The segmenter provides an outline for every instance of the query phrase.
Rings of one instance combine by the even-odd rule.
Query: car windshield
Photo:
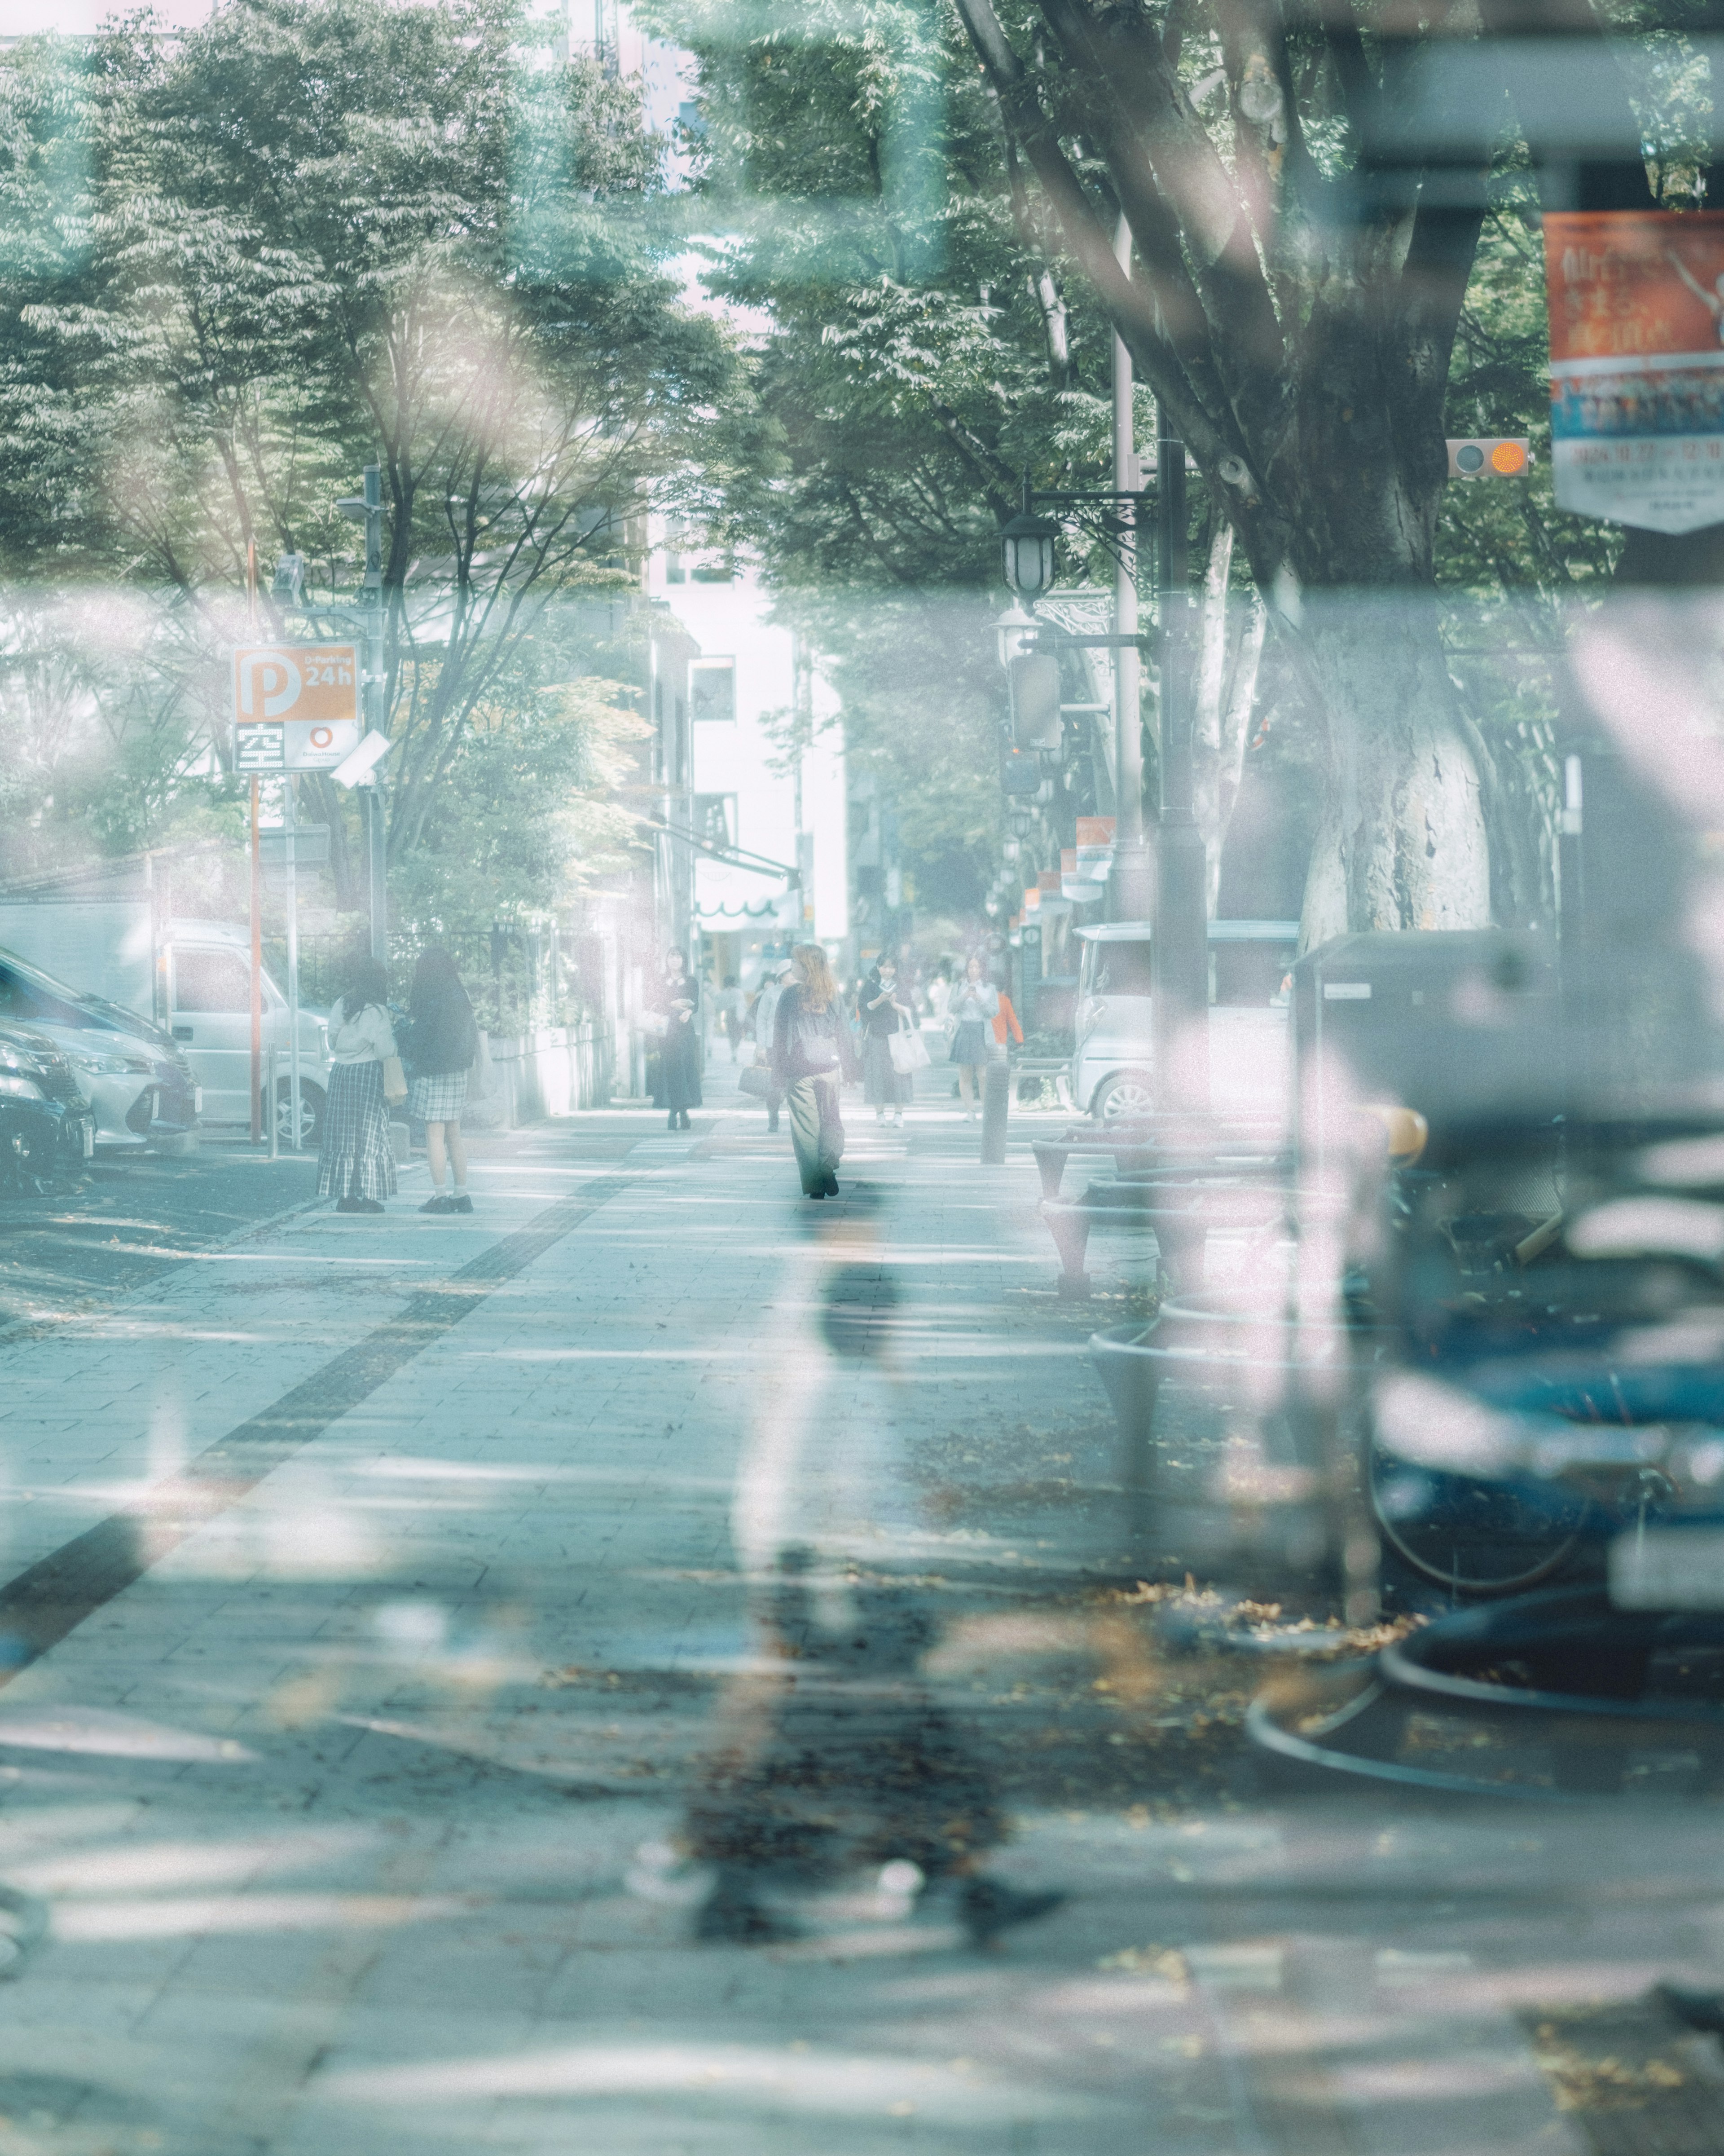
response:
[[[119,1019],[128,1015],[97,997],[82,994],[33,968],[10,952],[0,951],[0,1016],[74,1028],[114,1030]]]
[[[1147,937],[1134,940],[1086,938],[1080,992],[1089,995],[1147,997],[1152,993],[1152,944]]]

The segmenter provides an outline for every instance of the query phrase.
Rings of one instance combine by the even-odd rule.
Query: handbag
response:
[[[382,1060],[382,1086],[386,1101],[393,1104],[404,1101],[408,1096],[408,1088],[401,1057],[393,1055]]]
[[[916,1070],[929,1065],[931,1059],[920,1030],[906,1025],[889,1037],[889,1052],[895,1072],[902,1076],[911,1075]]]
[[[762,1064],[752,1064],[741,1068],[738,1075],[738,1089],[744,1093],[760,1099],[768,1098],[772,1090],[770,1069]]]
[[[650,1037],[662,1039],[668,1032],[670,1020],[664,1014],[653,1011],[645,1011],[641,1014],[639,1021],[640,1030]]]

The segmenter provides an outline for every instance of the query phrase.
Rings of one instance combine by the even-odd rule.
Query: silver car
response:
[[[1299,924],[1285,921],[1219,920],[1208,924],[1211,1094],[1214,1106],[1223,1110],[1284,1112],[1287,1104],[1287,977],[1297,952]],[[1148,922],[1128,921],[1077,930],[1082,952],[1075,1016],[1075,1041],[1071,1080],[1073,1099],[1080,1110],[1103,1120],[1149,1112],[1158,1105],[1152,1049],[1152,928]]]
[[[65,1057],[95,1116],[94,1143],[107,1147],[139,1147],[194,1128],[198,1108],[198,1091],[182,1058],[171,1040],[146,1019],[57,981],[11,952],[0,948],[0,1024],[25,1026],[50,1040]]]

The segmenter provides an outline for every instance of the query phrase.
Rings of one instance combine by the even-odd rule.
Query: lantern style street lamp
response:
[[[1033,514],[1026,481],[1026,499],[1020,514],[1005,526],[1001,533],[1005,583],[1018,598],[1031,603],[1052,588],[1055,574],[1054,545],[1060,527]]]

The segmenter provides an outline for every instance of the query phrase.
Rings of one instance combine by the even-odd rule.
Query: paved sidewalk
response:
[[[106,1316],[0,1348],[7,1496],[0,1624],[15,1663],[59,1636],[0,1689],[0,1879],[47,1905],[49,1929],[0,2001],[0,2149],[390,2156],[446,2148],[737,2156],[921,2148],[1013,2156],[1576,2149],[1587,2145],[1552,2103],[1520,2016],[1555,1999],[1628,1994],[1673,1964],[1717,1967],[1724,1922],[1706,1818],[1625,1839],[1613,1817],[1427,1820],[1374,1806],[1267,1805],[1224,1777],[1176,1802],[1162,1768],[1161,1686],[1112,1603],[1122,1558],[1110,1425],[1084,1347],[1090,1313],[1061,1309],[1026,1147],[993,1170],[932,1081],[901,1135],[854,1111],[844,1198],[824,1210],[798,1199],[788,1149],[713,1069],[708,1111],[682,1140],[644,1114],[572,1118],[524,1134],[476,1171],[471,1219],[421,1217],[422,1168],[382,1219],[303,1214],[252,1244],[187,1264]],[[895,1909],[861,1872],[807,1898],[799,1938],[767,1946],[691,1943],[692,1903],[710,1876],[673,1861],[706,1754],[765,1676],[759,1597],[791,1549],[859,1623],[874,1584],[911,1582],[941,1625],[926,1680],[1015,1817],[997,1873],[1071,1898],[986,1955],[966,1946],[947,1902]]]

